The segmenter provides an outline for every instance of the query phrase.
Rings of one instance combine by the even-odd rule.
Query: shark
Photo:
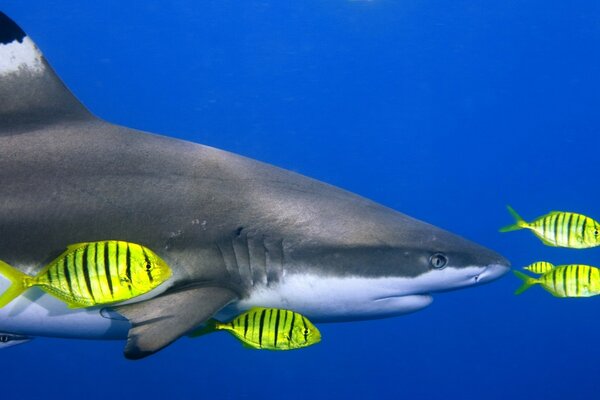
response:
[[[434,294],[478,285],[498,279],[509,270],[510,262],[496,252],[447,231],[341,189],[280,168],[211,147],[114,125],[98,118],[85,108],[60,80],[29,36],[7,16],[0,12],[0,259],[32,276],[70,244],[106,240],[120,240],[143,244],[161,256],[174,271],[169,281],[142,297],[110,306],[70,309],[61,301],[34,287],[0,310],[0,330],[7,344],[26,342],[36,336],[106,340],[125,339],[124,356],[130,359],[139,359],[155,353],[212,318],[229,318],[256,306],[288,309],[301,313],[316,322],[354,321],[391,317],[418,311],[430,305]],[[0,291],[5,291],[10,282],[0,276]]]

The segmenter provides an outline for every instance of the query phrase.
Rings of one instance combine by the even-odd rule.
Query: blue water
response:
[[[555,209],[581,212],[600,219],[600,190],[597,177],[600,171],[600,3],[593,1],[434,1],[430,0],[200,1],[91,2],[3,0],[1,9],[28,32],[69,87],[96,115],[115,123],[202,143],[268,162],[334,184],[454,232],[501,252],[518,267],[543,258],[553,262],[600,265],[600,249],[578,251],[545,247],[528,232],[498,233],[496,229],[512,221],[504,207],[508,202],[528,219]],[[489,285],[436,295],[430,308],[405,317],[369,322],[320,325],[323,343],[301,351],[276,353],[244,350],[230,335],[216,334],[193,340],[185,338],[147,360],[132,362],[121,357],[123,343],[43,339],[2,351],[2,397],[8,398],[156,399],[160,398],[281,399],[350,398],[407,399],[565,399],[596,398],[600,390],[599,370],[600,298],[557,299],[537,287],[516,298],[512,293],[520,282],[511,274]]]

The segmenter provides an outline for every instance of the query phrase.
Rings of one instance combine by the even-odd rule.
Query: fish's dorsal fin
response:
[[[45,266],[41,272],[46,271],[55,261],[67,256],[68,254],[72,253],[76,250],[85,246],[90,243],[83,242],[69,245],[65,246],[67,247],[62,251],[53,253],[53,255],[47,258],[44,264]]]
[[[75,97],[58,77],[43,56],[35,44],[19,26],[0,11],[0,135],[4,131],[24,125],[29,126],[44,125],[66,120],[82,120],[95,118],[87,110]]]
[[[113,307],[119,313],[127,318],[131,324],[124,353],[125,357],[129,359],[139,359],[150,355],[163,348],[206,321],[227,304],[236,299],[237,295],[231,290],[220,287],[189,287],[171,291],[149,300],[131,304]]]
[[[551,216],[559,214],[563,214],[567,212],[563,211],[560,211],[554,210],[552,211],[551,211],[547,214],[545,215],[547,216]]]
[[[82,243],[77,243],[68,245],[66,251],[67,252],[71,252],[83,247],[84,247],[91,243],[89,242],[80,242]]]

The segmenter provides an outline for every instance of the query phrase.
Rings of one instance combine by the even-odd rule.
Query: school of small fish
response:
[[[545,244],[549,246],[578,249],[590,248],[600,246],[600,223],[591,218],[584,215],[571,212],[553,211],[537,218],[531,222],[527,222],[512,208],[508,206],[508,210],[515,219],[515,223],[501,228],[499,232],[507,232],[522,229],[529,229]],[[552,263],[545,261],[539,261],[522,268],[539,276],[533,277],[518,271],[513,271],[515,275],[523,281],[522,286],[517,289],[515,294],[520,294],[532,286],[539,284],[547,291],[557,297],[588,297],[600,294],[600,269],[593,266],[578,264],[560,265],[555,267]]]

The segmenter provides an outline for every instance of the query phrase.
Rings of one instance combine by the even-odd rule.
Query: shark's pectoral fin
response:
[[[130,322],[132,326],[129,331],[127,343],[123,353],[127,359],[138,359],[148,356],[170,344],[178,338],[205,321],[238,296],[233,291],[220,287],[195,287],[165,293],[158,297],[142,302],[113,307],[116,311],[126,317]]]

